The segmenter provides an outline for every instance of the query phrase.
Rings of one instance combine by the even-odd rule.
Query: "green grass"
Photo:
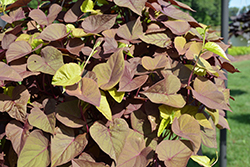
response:
[[[250,47],[244,46],[237,46],[239,47],[234,46],[230,48],[228,48],[228,54],[234,56],[242,55],[246,55],[250,54]]]
[[[234,63],[234,66],[242,72],[233,74],[228,73],[228,88],[231,89],[231,96],[235,98],[235,101],[230,100],[230,104],[232,108],[233,112],[234,113],[228,112],[228,120],[231,130],[227,132],[227,167],[242,167],[249,166],[250,162],[250,147],[248,142],[250,141],[250,75],[248,75],[250,71],[250,60],[239,62]],[[204,146],[202,149],[204,154],[211,158],[215,157],[215,151],[217,150],[219,153],[219,130],[217,133],[218,149],[211,149]],[[188,167],[200,167],[190,160]],[[214,166],[219,167],[219,162]]]

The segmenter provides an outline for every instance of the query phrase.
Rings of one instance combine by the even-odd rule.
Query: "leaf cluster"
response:
[[[95,0],[82,0],[74,1],[70,0],[54,1],[30,0],[18,0],[5,6],[5,13],[1,18],[8,23],[1,31],[0,36],[1,45],[0,50],[0,110],[2,115],[1,120],[5,122],[5,131],[1,135],[1,142],[6,141],[3,146],[4,154],[1,159],[1,163],[10,166],[53,166],[70,166],[74,167],[83,166],[166,166],[170,167],[185,166],[190,158],[205,166],[211,166],[215,163],[205,156],[196,155],[201,145],[216,148],[216,127],[230,129],[223,110],[231,111],[229,103],[230,91],[223,85],[226,79],[224,69],[233,73],[239,71],[233,67],[224,51],[228,48],[214,32],[210,31],[208,27],[198,22],[187,13],[179,9],[194,11],[188,6],[175,0]]]

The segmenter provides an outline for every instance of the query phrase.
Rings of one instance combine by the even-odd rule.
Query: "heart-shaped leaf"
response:
[[[36,127],[44,131],[49,133],[54,134],[55,124],[56,126],[56,120],[55,113],[50,113],[52,114],[47,115],[37,107],[36,107],[31,110],[31,114],[28,115],[28,120],[31,125]]]
[[[17,37],[15,35],[11,34],[5,34],[3,37],[1,44],[3,49],[7,50],[9,47],[9,45],[15,41]]]
[[[174,40],[174,45],[177,50],[179,54],[179,55],[183,55],[185,53],[186,49],[184,48],[186,43],[186,39],[185,38],[181,36],[177,36]]]
[[[102,63],[97,65],[93,68],[93,72],[95,72],[96,76],[98,79],[98,85],[101,89],[106,90],[108,90],[112,88],[119,82],[124,70],[124,64],[123,51],[124,50],[120,49],[118,51],[111,55],[107,62],[106,63]]]
[[[175,20],[173,21],[169,21],[163,22],[164,25],[171,30],[174,34],[178,35],[182,35],[189,31],[190,27],[189,23],[187,21],[181,20]]]
[[[29,17],[30,17],[34,20],[40,25],[47,25],[52,23],[56,18],[59,13],[62,9],[62,7],[57,4],[55,4],[55,3],[51,5],[49,9],[49,13],[47,17],[44,12],[42,10],[38,9],[34,9],[29,13]]]
[[[58,69],[53,77],[52,82],[53,85],[64,86],[69,86],[74,84],[80,81],[81,79],[81,68],[78,64],[74,63],[67,63],[69,64],[65,64]]]
[[[128,66],[126,64],[124,71],[124,72],[119,83],[119,87],[118,92],[129,92],[134,90],[142,86],[147,80],[148,79],[148,75],[142,75],[144,76],[135,77],[133,80],[134,73],[135,71],[132,72]]]
[[[198,77],[197,77],[194,82],[194,89],[192,89],[192,92],[194,96],[197,100],[201,102],[209,108],[214,109],[223,109],[231,111],[230,110],[225,101],[223,93],[219,91],[215,84],[214,84],[209,80],[204,78]]]
[[[62,103],[61,103],[57,106],[55,111],[56,113],[56,118],[65,125],[72,128],[79,128],[85,125],[86,124],[82,118],[81,112],[78,106],[78,100],[72,100],[74,101],[70,101]]]
[[[57,127],[56,130],[56,136],[55,134],[52,138],[51,136],[51,167],[53,167],[61,165],[68,162],[69,161],[80,154],[84,149],[88,143],[88,141],[86,137],[86,133],[82,134],[80,134],[76,137],[74,137],[74,130],[72,129],[67,128],[61,129]]]
[[[37,55],[34,54],[29,57],[27,61],[27,65],[28,69],[34,72],[39,71],[47,74],[54,75],[59,68],[64,65],[63,61],[63,57],[61,52],[57,49],[51,46],[47,46],[41,50],[41,55],[44,57],[41,57]]]
[[[7,49],[6,55],[7,63],[25,56],[38,49],[42,47],[42,45],[40,45],[36,48],[33,51],[31,46],[28,42],[24,41],[17,41],[12,43],[11,43],[8,50]]]
[[[111,121],[112,119],[112,113],[108,102],[105,94],[103,91],[99,91],[101,92],[101,96],[100,105],[99,107],[96,106],[97,109],[104,115],[107,120]]]
[[[205,128],[212,129],[213,129],[211,124],[204,114],[202,113],[198,113],[195,115],[195,119],[199,122],[199,124]]]
[[[182,95],[175,93],[180,90],[181,85],[180,81],[176,76],[172,75],[167,75],[166,78],[158,82],[145,91],[143,92],[139,92],[141,93],[148,97],[152,102],[159,104],[163,104],[178,108],[182,108],[186,103]]]
[[[124,146],[127,135],[129,131],[129,128],[125,120],[118,118],[119,119],[114,119],[109,128],[106,127],[98,122],[95,122],[90,128],[90,135],[103,151],[106,153],[113,159],[117,162],[118,159],[121,153]]]
[[[179,119],[175,118],[172,125],[172,131],[177,135],[185,138],[191,141],[195,153],[199,150],[201,143],[200,126],[198,122],[191,116],[187,114],[183,114],[178,118]]]
[[[121,103],[125,94],[125,92],[117,92],[116,88],[111,88],[113,89],[108,90],[109,94],[114,98],[116,102]]]
[[[53,23],[55,24],[48,25],[41,33],[37,38],[40,39],[47,41],[55,41],[63,38],[67,36],[68,35],[66,26],[64,24],[60,23]]]
[[[204,49],[205,49],[214,53],[224,58],[225,59],[230,61],[227,56],[223,49],[216,43],[214,42],[207,42],[204,47]]]
[[[66,91],[69,95],[78,97],[80,99],[84,101],[94,105],[98,107],[100,106],[101,97],[101,93],[100,92],[97,84],[93,79],[84,77],[80,80],[80,82],[71,86],[67,86],[66,89]]]
[[[187,58],[188,59],[193,60],[194,59],[194,55],[199,55],[200,51],[201,53],[202,47],[202,43],[194,42],[196,43],[191,43],[190,46],[185,55]]]
[[[7,124],[7,125],[5,129],[6,135],[9,140],[11,140],[11,141],[13,148],[17,154],[18,155],[19,155],[22,149],[29,134],[29,126],[25,125],[24,127],[19,121],[13,120]]]
[[[163,68],[167,65],[168,61],[168,58],[164,55],[159,55],[157,56],[153,58],[152,58],[148,56],[144,56],[141,61],[142,61],[142,65],[145,69],[150,70],[154,70],[158,69]]]
[[[9,15],[9,16],[6,14],[2,16],[1,15],[1,19],[11,24],[12,23],[15,21],[22,20],[20,19],[26,18],[25,15],[24,10],[23,12],[22,8],[17,8],[19,9],[10,12]]]
[[[38,130],[33,130],[28,137],[22,150],[18,158],[18,160],[17,165],[21,167],[30,166],[35,166],[38,164],[41,166],[48,166],[50,163],[50,159],[49,152],[48,147],[49,149],[49,140],[43,135],[42,131]]]
[[[3,62],[0,62],[0,72],[1,70],[0,76],[0,80],[2,81],[6,80],[13,81],[20,81],[24,80],[22,78],[14,69]]]
[[[114,3],[119,6],[123,7],[127,7],[128,8],[137,14],[141,16],[141,13],[145,6],[145,4],[147,0],[139,0],[141,1],[135,0],[114,0]]]
[[[82,27],[86,33],[90,33],[95,34],[100,33],[100,32],[111,28],[114,24],[116,19],[116,15],[104,14],[102,15],[94,15],[90,16],[85,19],[84,20],[81,25],[82,25]]]
[[[139,35],[143,34],[143,28],[140,21],[140,17],[137,18],[139,19],[132,21],[128,22],[128,23],[123,25],[118,28],[117,33],[118,36],[125,39],[129,41],[131,41],[135,40],[139,38]]]
[[[216,129],[214,124],[211,118],[208,119],[210,120],[208,120],[212,127],[212,129],[206,128],[201,128],[201,136],[202,144],[210,148],[217,148],[216,133]]]
[[[156,148],[156,153],[158,154],[158,158],[162,161],[164,161],[164,164],[169,167],[175,167],[179,166],[182,167],[186,166],[189,159],[192,154],[192,150],[188,147],[180,140],[163,140]],[[169,149],[166,149],[167,148]]]
[[[152,157],[153,154],[150,155],[150,153],[154,153],[153,152],[151,147],[146,147],[145,149],[145,143],[144,139],[140,136],[136,135],[135,136],[133,130],[131,135],[131,132],[126,139],[124,147],[118,159],[117,166],[121,167],[134,166],[147,166],[149,161]],[[131,149],[132,148],[134,149]]]
[[[164,33],[157,33],[153,34],[145,35],[144,34],[139,36],[141,40],[145,42],[145,43],[152,44],[158,46],[162,48],[165,48],[171,44],[171,39]]]

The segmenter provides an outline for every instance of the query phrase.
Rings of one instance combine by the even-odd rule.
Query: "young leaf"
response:
[[[51,136],[51,167],[53,167],[61,165],[68,162],[69,161],[80,154],[84,149],[88,143],[88,141],[86,137],[86,133],[82,134],[80,134],[76,137],[74,137],[74,130],[69,128],[63,127],[65,128],[61,129],[57,127],[56,130],[56,136],[55,134],[52,138]]]
[[[152,102],[159,104],[163,104],[178,108],[182,108],[186,103],[181,94],[176,94],[176,92],[180,89],[181,85],[180,81],[176,76],[172,75],[167,75],[166,78],[158,82],[145,91],[143,92],[139,92],[141,93],[148,97]]]
[[[113,89],[108,90],[109,94],[114,98],[116,102],[121,103],[121,101],[122,101],[125,94],[125,92],[117,92],[116,88],[111,88]]]
[[[214,53],[224,58],[225,59],[230,61],[226,55],[224,51],[217,43],[213,42],[207,42],[204,47],[204,49],[205,49]]]
[[[181,166],[179,167],[186,166],[189,159],[192,154],[192,150],[187,146],[180,140],[163,140],[156,148],[156,152],[158,156],[159,160],[164,161],[164,164],[167,166],[172,167]]]
[[[167,126],[170,122],[170,119],[161,118],[163,119],[161,120],[157,134],[157,135],[159,138]]]
[[[141,16],[141,15],[143,8],[144,10],[145,4],[147,0],[139,0],[141,1],[135,0],[114,0],[114,3],[119,6],[122,7],[126,7],[128,8],[137,14]]]
[[[175,118],[172,125],[172,131],[177,135],[185,138],[191,141],[193,148],[193,149],[195,153],[199,150],[201,143],[200,126],[198,122],[191,116],[187,114],[183,114],[178,118],[179,119]]]
[[[62,103],[61,103],[57,106],[55,110],[56,114],[56,118],[62,123],[67,126],[73,128],[79,128],[85,125],[86,124],[82,118],[81,112],[78,106],[78,100],[72,100],[74,101],[69,101]]]
[[[97,109],[104,115],[107,120],[112,121],[112,113],[108,102],[105,94],[103,91],[99,91],[101,92],[101,96],[100,105],[99,107],[96,106]]]
[[[104,90],[108,90],[112,88],[119,82],[124,70],[124,64],[123,51],[124,50],[120,49],[113,54],[112,54],[106,63],[102,63],[97,65],[93,68],[93,72],[95,72],[97,78],[98,78],[97,82],[99,87]]]
[[[211,167],[210,162],[210,160],[207,156],[193,155],[190,157],[196,162],[205,167]]]
[[[82,74],[81,68],[78,64],[74,63],[67,63],[69,64],[65,64],[58,69],[53,77],[52,82],[53,85],[64,86],[69,86],[74,84],[80,81],[81,79],[81,72]]]
[[[87,13],[85,12],[90,12],[94,11],[93,7],[94,9],[94,2],[91,0],[85,0],[82,4],[80,8],[82,12]]]
[[[18,160],[17,165],[21,167],[31,166],[35,166],[38,164],[41,166],[47,166],[50,164],[49,149],[48,151],[49,145],[49,140],[43,135],[42,131],[38,130],[33,130],[28,137],[22,150],[19,156]]]
[[[37,107],[36,107],[31,110],[31,114],[28,115],[28,120],[31,125],[36,127],[44,131],[49,133],[54,134],[55,124],[56,126],[56,120],[55,113],[50,113],[52,114],[47,115]]]
[[[90,128],[90,134],[91,136],[101,149],[107,154],[108,154],[116,163],[121,153],[125,143],[125,140],[129,131],[129,128],[127,123],[125,120],[118,118],[119,119],[114,119],[109,128],[106,127],[98,122],[95,122]]]
[[[41,50],[41,53],[42,57],[39,56],[34,54],[29,57],[27,61],[27,65],[28,69],[35,72],[38,71],[42,72],[47,74],[54,75],[59,68],[64,65],[63,61],[63,57],[61,52],[57,49],[51,46],[47,46]]]

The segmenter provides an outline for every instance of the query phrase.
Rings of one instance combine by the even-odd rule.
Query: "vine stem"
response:
[[[83,108],[81,104],[79,106],[81,113],[82,118],[84,121],[85,123],[86,121],[86,125],[87,133],[89,133],[89,127],[87,123],[87,121],[85,117],[83,112]],[[86,108],[85,106],[84,108]]]

